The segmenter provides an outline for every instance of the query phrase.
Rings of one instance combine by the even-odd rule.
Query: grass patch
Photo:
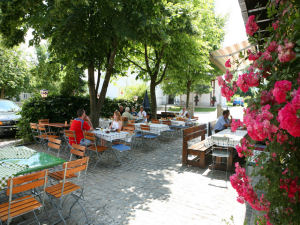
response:
[[[195,112],[212,112],[216,110],[216,108],[195,108]],[[177,112],[179,112],[181,109],[181,107],[171,106],[173,107],[168,108],[168,111]]]

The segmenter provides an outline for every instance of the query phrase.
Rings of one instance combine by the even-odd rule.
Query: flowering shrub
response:
[[[238,196],[237,200],[242,203],[247,202],[253,209],[261,211],[264,215],[257,220],[257,224],[300,224],[300,127],[300,59],[300,33],[299,2],[292,0],[270,1],[267,6],[268,18],[274,20],[266,30],[270,33],[263,39],[258,30],[260,29],[256,21],[259,16],[250,16],[246,25],[246,31],[249,36],[249,42],[256,46],[259,42],[259,51],[248,50],[247,54],[243,56],[251,62],[247,72],[239,75],[235,82],[230,75],[235,71],[226,71],[225,79],[219,76],[218,80],[221,87],[223,96],[230,99],[239,87],[245,93],[252,87],[256,87],[257,95],[251,99],[245,112],[243,121],[247,128],[249,137],[242,139],[241,145],[236,146],[239,157],[253,157],[253,150],[256,142],[263,143],[267,146],[255,159],[255,169],[252,175],[262,178],[254,187],[243,168],[236,164],[236,173],[230,178],[232,186],[236,189]],[[225,64],[229,70],[235,67],[233,62],[229,60]],[[240,125],[234,120],[232,129],[234,130]],[[264,194],[260,196],[256,193],[259,189]]]

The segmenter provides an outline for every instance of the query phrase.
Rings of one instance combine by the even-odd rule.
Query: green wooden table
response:
[[[28,168],[16,174],[16,175],[20,175],[33,172],[38,171],[45,169],[54,167],[58,165],[60,165],[67,161],[64,160],[64,159],[56,157],[46,153],[42,152],[35,152],[30,158],[26,159],[8,159],[2,160],[0,161],[15,163],[13,164],[26,165],[28,166]],[[19,148],[26,148],[28,147],[22,146],[18,147]]]

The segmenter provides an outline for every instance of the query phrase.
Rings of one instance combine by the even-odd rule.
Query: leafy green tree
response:
[[[199,85],[208,85],[209,83],[219,71],[213,66],[209,59],[211,51],[218,49],[223,38],[224,34],[222,28],[224,24],[224,19],[216,17],[214,13],[214,8],[213,1],[208,0],[204,3],[199,1],[194,1],[193,9],[195,14],[199,16],[192,21],[195,28],[195,34],[191,35],[182,33],[178,34],[173,44],[176,49],[176,53],[173,58],[173,63],[170,67],[165,80],[163,83],[162,87],[165,93],[170,94],[186,94],[187,98],[186,103],[187,108],[189,104],[190,93],[196,91]]]
[[[0,1],[0,8],[2,12],[0,23],[0,31],[5,37],[6,43],[11,46],[24,41],[24,36],[30,27],[33,29],[33,43],[39,43],[41,38],[50,40],[50,48],[60,59],[64,60],[63,65],[72,60],[84,69],[88,69],[88,82],[90,101],[91,118],[94,125],[97,125],[111,76],[118,74],[125,70],[127,63],[121,60],[129,40],[136,39],[137,33],[141,28],[146,26],[151,19],[156,16],[155,12],[161,8],[161,0],[144,0],[146,1],[134,0],[130,1],[126,0],[115,1],[107,0],[98,1],[94,0],[87,0],[69,1],[65,0],[57,1],[53,0],[37,1],[24,1]],[[102,87],[100,87],[100,78],[103,77],[104,81]],[[96,69],[98,71],[95,76]]]
[[[138,83],[138,84],[126,86],[124,92],[124,97],[122,97],[123,99],[130,100],[130,101],[134,100],[134,97],[137,96],[138,98],[138,100],[143,100],[145,93],[147,89],[147,84],[145,83]]]
[[[25,88],[29,83],[29,76],[28,78],[29,70],[29,66],[26,61],[17,47],[9,49],[2,45],[2,41],[0,38],[0,82],[1,98],[10,97],[14,97],[18,96],[21,92],[25,90]]]

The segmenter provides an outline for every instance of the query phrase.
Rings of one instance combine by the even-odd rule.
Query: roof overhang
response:
[[[249,66],[250,64],[249,60],[244,57],[239,58],[239,56],[241,52],[244,56],[247,55],[247,50],[250,49],[251,51],[255,51],[255,46],[250,44],[247,40],[240,42],[231,46],[226,47],[222,49],[217,50],[210,53],[210,59],[221,71],[226,72],[225,63],[229,58],[232,63],[232,68],[232,69],[241,70]],[[238,62],[236,63],[233,64],[233,62]]]

